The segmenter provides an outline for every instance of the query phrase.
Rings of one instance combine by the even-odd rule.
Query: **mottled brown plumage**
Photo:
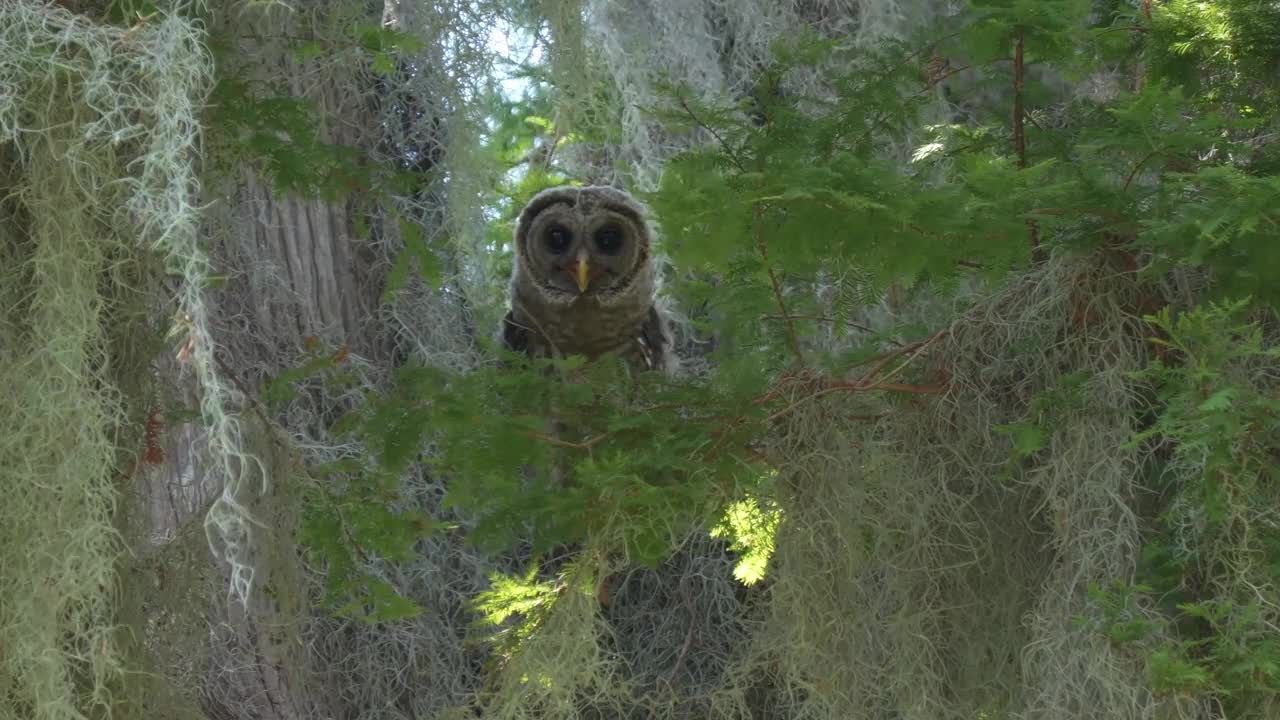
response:
[[[506,348],[538,357],[581,355],[594,359],[611,353],[623,357],[633,370],[672,370],[674,363],[665,320],[654,305],[655,280],[652,260],[652,233],[644,206],[623,191],[603,186],[551,188],[532,198],[519,218],[515,234],[515,265],[510,287],[511,309],[503,321],[502,340]]]

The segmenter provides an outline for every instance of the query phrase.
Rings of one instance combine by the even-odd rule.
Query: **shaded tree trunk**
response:
[[[334,410],[306,396],[277,418],[253,398],[266,380],[301,362],[308,347],[330,352],[343,348],[362,363],[385,368],[390,354],[375,319],[385,267],[370,241],[356,237],[358,205],[354,200],[330,203],[277,193],[254,168],[244,167],[211,193],[207,227],[214,272],[227,280],[213,295],[220,367],[246,397],[239,413],[248,450],[261,461],[261,470],[248,468],[240,497],[234,498],[255,521],[243,541],[256,573],[247,605],[228,595],[227,565],[202,547],[207,539],[199,527],[212,502],[224,492],[219,474],[202,464],[205,439],[198,425],[174,423],[165,436],[165,463],[144,470],[133,505],[140,518],[138,555],[130,579],[140,588],[159,588],[160,594],[134,603],[155,665],[182,687],[200,687],[198,703],[209,718],[281,720],[338,717],[332,686],[312,668],[304,638],[312,592],[296,544],[302,459],[284,440],[280,426],[305,435],[322,432]],[[219,9],[214,35],[235,40],[220,73],[240,73],[314,104],[322,141],[368,150],[379,136],[368,81],[353,64],[306,65],[295,59],[289,38],[310,36],[309,17]],[[198,405],[186,390],[180,362],[167,362],[160,372],[163,393],[184,396],[187,408]],[[381,9],[371,7],[364,22],[377,25]],[[174,635],[196,643],[173,647]],[[305,8],[320,14],[332,8]]]

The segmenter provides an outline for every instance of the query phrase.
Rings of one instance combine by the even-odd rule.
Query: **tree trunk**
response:
[[[145,469],[133,507],[143,519],[131,581],[149,597],[134,602],[154,664],[181,688],[201,688],[195,700],[210,718],[282,720],[338,717],[330,685],[313,671],[302,635],[308,624],[311,591],[295,539],[299,515],[300,457],[283,439],[282,426],[305,435],[322,432],[334,410],[313,397],[291,404],[286,416],[273,417],[255,398],[264,381],[302,362],[307,349],[332,353],[345,346],[352,357],[385,367],[389,354],[373,319],[382,288],[384,265],[368,241],[357,238],[355,201],[330,203],[277,193],[255,168],[241,167],[223,187],[211,187],[206,228],[214,274],[226,277],[225,285],[211,294],[220,369],[246,398],[236,412],[243,427],[246,447],[262,464],[246,467],[240,491],[226,498],[221,474],[204,464],[205,437],[198,425],[174,422],[165,436],[165,463]],[[249,76],[314,104],[322,141],[368,150],[376,138],[377,120],[366,101],[370,88],[353,63],[333,63],[322,67],[297,61],[289,38],[311,37],[310,16],[238,10],[227,5],[212,33],[236,42],[219,75]],[[238,542],[239,561],[254,567],[247,604],[227,592],[229,565],[202,547],[207,540],[199,525],[220,495],[243,507],[252,519],[242,537],[212,537],[217,548]],[[160,370],[164,394],[184,397],[187,408],[199,406],[176,360]],[[380,20],[375,7],[362,22],[376,25]],[[306,7],[320,18],[329,8]]]

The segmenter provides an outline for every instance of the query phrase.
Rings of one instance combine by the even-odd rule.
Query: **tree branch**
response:
[[[529,438],[539,440],[555,446],[578,450],[589,451],[609,437],[612,433],[604,433],[592,437],[582,442],[574,442],[562,440],[546,434],[528,431],[521,434]]]
[[[799,345],[794,323],[783,298],[781,286],[776,274],[769,261],[767,244],[759,228],[761,212],[760,207],[756,206],[754,231],[757,247],[772,285],[773,292],[782,317],[786,324],[788,339],[792,350],[801,366],[805,365],[804,357]]]
[[[1122,188],[1122,192],[1126,192],[1138,173],[1145,164],[1156,156],[1163,154],[1163,150],[1155,149],[1142,158],[1133,168],[1127,177]]]
[[[1015,149],[1018,159],[1018,169],[1026,169],[1026,146],[1024,100],[1023,96],[1024,84],[1024,37],[1020,32],[1015,39],[1014,72],[1014,89],[1013,128]],[[1034,220],[1027,219],[1026,224],[1028,230],[1033,262],[1043,261],[1043,251],[1040,244],[1037,225]]]
[[[681,106],[695,124],[710,133],[713,137],[720,145],[730,160],[740,172],[747,172],[745,168],[730,145],[727,142],[717,131],[708,124],[701,120],[689,105],[682,95],[679,100]]]
[[[839,320],[841,319],[817,315],[792,315],[788,316],[766,314],[759,317],[763,320],[805,320],[817,322],[832,323],[842,323],[861,331],[874,334],[875,331],[871,328],[849,320]],[[902,344],[890,339],[886,339],[886,341],[896,345]]]

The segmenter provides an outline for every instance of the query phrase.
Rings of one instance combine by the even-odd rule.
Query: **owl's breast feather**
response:
[[[584,296],[569,304],[552,308],[514,307],[515,321],[532,331],[534,346],[547,346],[530,348],[535,355],[582,355],[592,359],[611,353],[627,350],[640,332],[648,312],[648,306],[634,307],[602,304],[590,296]]]
[[[602,305],[587,295],[571,305],[553,321],[554,329],[548,331],[556,336],[551,338],[566,355],[580,354],[593,358],[622,349],[634,341],[647,315],[648,307],[638,308]]]

